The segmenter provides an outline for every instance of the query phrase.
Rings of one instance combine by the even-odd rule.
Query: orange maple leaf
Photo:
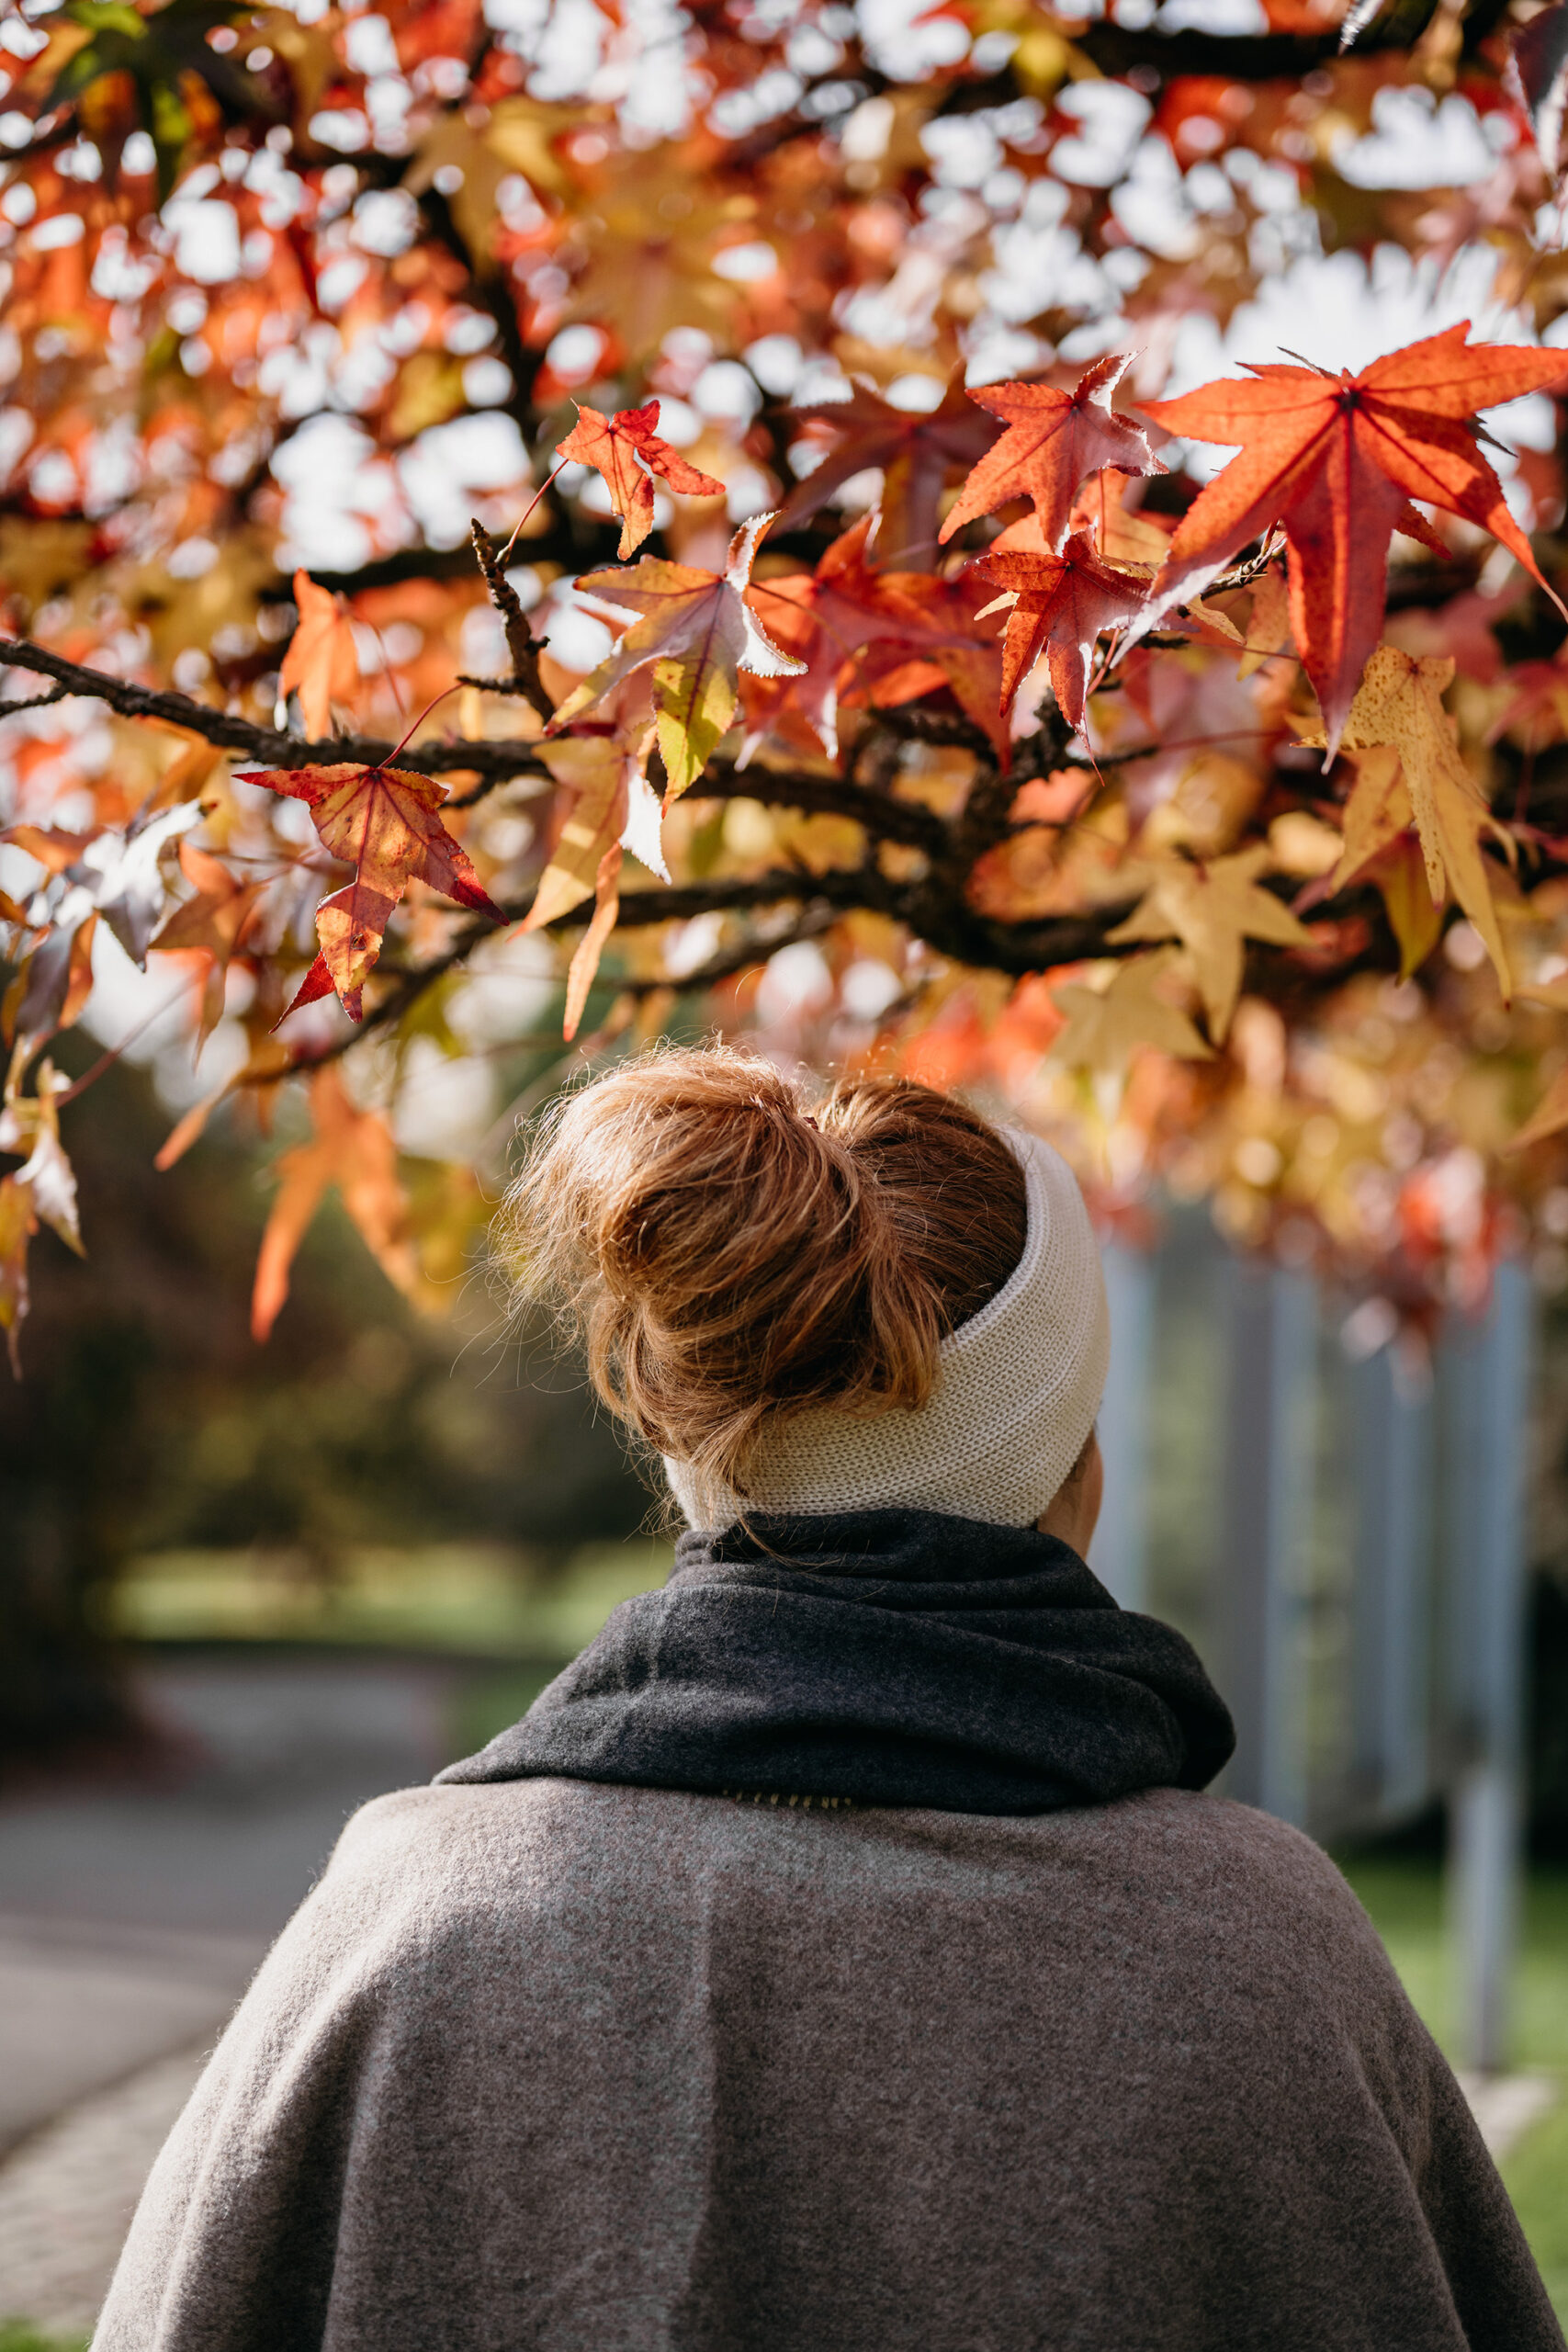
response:
[[[183,839],[178,848],[182,870],[196,894],[176,908],[149,945],[149,952],[191,955],[198,966],[203,985],[198,1031],[198,1051],[224,1012],[228,966],[239,948],[257,900],[266,888],[265,882],[239,883],[220,860]]]
[[[428,777],[390,767],[332,764],[244,773],[243,780],[307,802],[319,837],[333,856],[355,865],[354,883],[322,899],[316,914],[320,953],[287,1012],[335,989],[351,1019],[362,1019],[362,985],[378,959],[386,928],[411,879],[419,878],[460,904],[504,923],[508,919],[482,889],[468,855],[446,830],[437,813],[448,788]]]
[[[1380,638],[1384,609],[1388,542],[1393,531],[1422,525],[1408,503],[1416,497],[1487,528],[1546,587],[1526,537],[1506,506],[1501,482],[1477,447],[1472,420],[1477,411],[1564,381],[1568,354],[1506,345],[1467,347],[1468,322],[1374,361],[1354,376],[1269,362],[1250,368],[1251,378],[1217,381],[1174,400],[1143,402],[1145,413],[1172,432],[1204,442],[1240,445],[1239,453],[1198,496],[1183,518],[1151,595],[1151,622],[1200,593],[1245,544],[1281,520],[1288,537],[1292,629],[1324,714],[1332,757],[1365,664]]]
[[[656,399],[642,408],[618,412],[611,419],[589,405],[579,405],[579,422],[570,435],[558,446],[557,456],[592,467],[601,474],[623,527],[617,552],[626,560],[649,536],[654,522],[653,473],[661,476],[674,492],[690,496],[724,496],[726,484],[692,466],[674,447],[656,434],[661,403]]]
[[[293,577],[293,595],[299,617],[279,671],[279,696],[297,691],[307,736],[313,741],[324,739],[331,730],[333,700],[351,701],[359,684],[360,672],[352,624],[342,601],[299,570]]]
[[[1011,382],[970,391],[969,398],[1006,423],[1008,430],[972,469],[939,535],[945,544],[964,525],[1016,499],[1030,498],[1048,548],[1056,550],[1067,534],[1076,493],[1086,478],[1108,467],[1128,474],[1153,475],[1167,470],[1153,453],[1143,425],[1112,411],[1111,397],[1130,362],[1126,355],[1110,355],[1089,367],[1071,393],[1048,385]]]
[[[265,1341],[287,1297],[293,1258],[329,1187],[335,1183],[350,1217],[389,1279],[401,1290],[411,1292],[418,1283],[418,1264],[409,1234],[409,1203],[398,1177],[396,1146],[383,1117],[359,1109],[349,1099],[335,1064],[317,1069],[310,1081],[310,1104],[315,1133],[312,1140],[284,1154],[275,1166],[280,1183],[264,1231],[253,1287],[252,1330],[257,1341]]]
[[[1059,555],[993,550],[973,570],[1015,597],[1004,635],[1001,701],[1004,712],[1042,652],[1045,653],[1053,691],[1063,716],[1075,730],[1082,725],[1093,646],[1102,631],[1123,625],[1141,610],[1148,594],[1145,582],[1102,563],[1086,532],[1072,536]]]

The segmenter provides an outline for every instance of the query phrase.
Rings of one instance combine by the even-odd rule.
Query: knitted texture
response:
[[[926,1407],[857,1417],[822,1408],[780,1422],[759,1444],[744,1494],[704,1488],[690,1465],[664,1459],[671,1487],[690,1525],[723,1528],[750,1511],[809,1517],[902,1507],[941,1512],[998,1526],[1030,1526],[1047,1510],[1079,1455],[1098,1415],[1109,1363],[1109,1316],[1097,1244],[1077,1182],[1064,1159],[1039,1137],[1006,1130],[1025,1175],[1028,1232],[1020,1262],[1001,1290],[942,1344],[939,1386]]]

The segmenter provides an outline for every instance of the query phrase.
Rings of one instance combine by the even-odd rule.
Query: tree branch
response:
[[[1294,79],[1341,61],[1339,28],[1316,35],[1280,33],[1225,35],[1189,29],[1165,33],[1152,27],[1135,30],[1101,19],[1075,37],[1075,43],[1106,76],[1122,77],[1134,68],[1153,69],[1163,80],[1186,75],[1213,76],[1238,83]],[[1436,11],[1436,0],[1392,1],[1355,43],[1351,55],[1358,57],[1390,50],[1409,50],[1421,36]]]
[[[413,773],[436,775],[465,770],[499,784],[525,774],[547,774],[532,743],[516,739],[447,739],[399,748],[387,739],[343,736],[312,742],[198,702],[178,691],[152,689],[73,662],[28,639],[0,638],[0,667],[22,669],[58,681],[66,695],[98,699],[123,717],[156,719],[195,733],[219,747],[272,767],[296,769],[313,764],[341,763],[382,766],[397,750],[399,764]]]
[[[555,707],[541,681],[538,648],[536,644],[518,594],[506,576],[491,537],[479,518],[471,519],[471,541],[491,602],[502,619],[513,672],[513,683],[500,690],[514,693],[525,698],[547,725],[553,719]]]
[[[161,720],[197,734],[220,748],[254,760],[261,766],[291,769],[323,763],[385,764],[398,747],[385,739],[347,736],[315,741],[288,735],[173,691],[152,689],[73,662],[30,640],[0,639],[0,666],[24,670],[58,681],[51,694],[9,706],[19,711],[75,695],[101,700],[123,717]],[[738,770],[731,762],[716,762],[694,790],[694,798],[751,797],[766,805],[852,818],[876,837],[922,850],[934,858],[946,853],[947,838],[942,820],[916,803],[897,799],[841,779],[763,767]],[[462,808],[498,786],[523,775],[549,776],[535,743],[516,739],[478,740],[458,738],[414,744],[398,752],[398,764],[415,774],[437,775],[466,771],[480,779],[476,790],[454,797],[451,807]]]
[[[692,788],[693,800],[750,798],[762,805],[852,819],[874,837],[920,850],[933,859],[946,855],[950,846],[947,830],[940,817],[919,803],[896,799],[886,793],[838,776],[818,776],[795,770],[784,771],[758,764],[741,769],[728,760],[715,760]]]

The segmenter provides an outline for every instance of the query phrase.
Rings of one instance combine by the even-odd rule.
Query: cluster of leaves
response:
[[[1554,330],[1568,296],[1550,203],[1561,118],[1560,2],[1517,32],[1495,6],[1266,0],[1269,30],[1242,37],[1074,20],[1021,0],[958,0],[907,22],[806,0],[623,17],[611,2],[514,26],[473,0],[251,8],[202,0],[26,0],[3,27],[0,559],[13,695],[0,719],[12,803],[0,866],[7,1068],[0,1139],[0,1318],[15,1347],[38,1226],[80,1248],[68,1110],[51,1041],[142,973],[162,974],[201,1066],[161,1157],[172,1165],[218,1106],[286,1128],[254,1306],[265,1336],[310,1216],[333,1184],[390,1279],[431,1302],[449,1294],[516,1119],[572,1069],[674,1028],[749,1032],[782,1055],[976,1086],[1065,1140],[1110,1216],[1135,1216],[1155,1182],[1212,1198],[1232,1233],[1380,1286],[1410,1316],[1477,1289],[1502,1247],[1561,1263],[1568,1208],[1568,749],[1556,445],[1511,452],[1506,496],[1479,418],[1568,383]],[[1180,337],[1199,322],[1216,339],[1304,255],[1383,271],[1395,250],[1468,275],[1544,343],[1418,333],[1355,371],[1279,356],[1162,398]],[[1366,184],[1391,105],[1469,128],[1483,164],[1435,194]],[[299,564],[326,526],[344,560]]]

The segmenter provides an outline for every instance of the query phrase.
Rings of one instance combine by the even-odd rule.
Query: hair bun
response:
[[[1023,1177],[1003,1136],[960,1102],[905,1080],[867,1079],[836,1087],[813,1115],[792,1083],[763,1058],[724,1047],[661,1051],[620,1068],[562,1100],[545,1121],[509,1204],[503,1247],[520,1283],[554,1297],[584,1345],[596,1391],[660,1453],[692,1464],[698,1478],[745,1493],[747,1459],[764,1426],[824,1404],[855,1414],[925,1404],[937,1382],[942,1340],[1002,1286],[1021,1255],[1027,1224]]]

